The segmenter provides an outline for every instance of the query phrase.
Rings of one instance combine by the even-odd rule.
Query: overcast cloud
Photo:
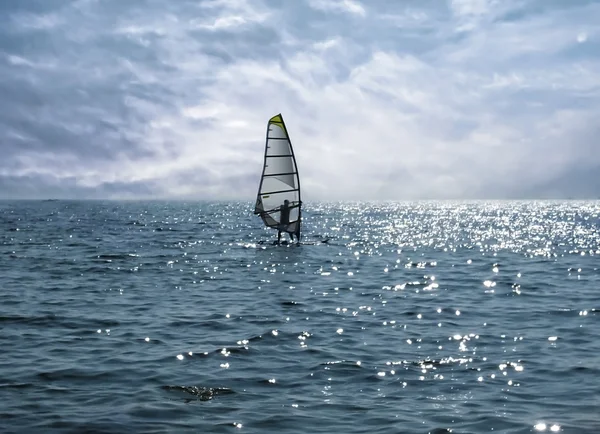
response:
[[[600,198],[600,2],[579,0],[366,0],[22,0],[0,2],[0,197],[18,198],[57,197],[254,199],[262,167],[266,121],[281,111],[294,144],[305,200],[334,199],[530,198]]]

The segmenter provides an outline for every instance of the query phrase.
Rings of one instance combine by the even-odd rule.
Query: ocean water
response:
[[[143,432],[252,433],[528,433],[532,432],[599,433],[600,423],[600,202],[495,202],[305,203],[303,245],[270,245],[277,235],[264,228],[249,203],[170,202],[0,201],[0,432],[89,433]]]

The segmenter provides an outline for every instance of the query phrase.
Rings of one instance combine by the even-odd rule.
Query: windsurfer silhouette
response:
[[[280,223],[278,227],[278,244],[281,240],[281,232],[283,231],[287,232],[288,224],[289,226],[290,209],[289,204],[289,200],[285,199],[283,204],[280,207]],[[294,236],[292,232],[288,232],[290,236],[292,243],[294,240]]]

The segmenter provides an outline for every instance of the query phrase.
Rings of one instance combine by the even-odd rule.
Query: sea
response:
[[[0,201],[0,433],[314,433],[600,433],[600,201],[511,201],[305,202],[301,244],[273,244],[278,234],[264,226],[249,202],[135,201]]]

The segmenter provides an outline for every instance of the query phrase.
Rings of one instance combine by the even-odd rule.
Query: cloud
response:
[[[268,11],[264,10],[256,9],[250,6],[248,0],[243,1],[239,0],[212,0],[199,3],[201,9],[212,10],[218,10],[218,14],[205,18],[195,19],[191,21],[192,25],[200,29],[205,29],[215,31],[242,27],[246,25],[257,24],[264,22],[269,16]]]
[[[318,10],[338,12],[352,14],[360,16],[366,16],[366,11],[364,7],[360,2],[352,0],[308,0],[308,4],[313,8]]]
[[[375,2],[309,0],[302,2],[231,0],[180,2],[131,0],[124,2],[73,1],[0,5],[0,94],[0,197],[143,197],[233,199],[254,200],[262,164],[266,121],[275,114],[282,112],[294,144],[306,200],[456,198],[597,197],[600,193],[594,177],[600,167],[597,120],[600,113],[600,52],[595,22],[600,18],[600,5],[593,3],[563,3],[552,6],[542,0],[451,0],[443,8],[436,2],[409,1],[392,5]]]

